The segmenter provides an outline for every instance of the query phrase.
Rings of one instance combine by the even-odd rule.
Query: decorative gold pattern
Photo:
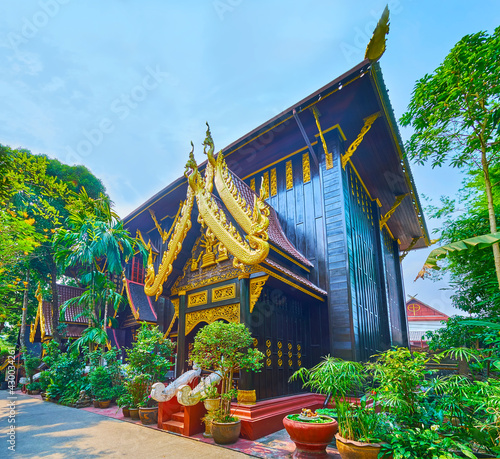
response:
[[[252,313],[255,305],[269,276],[270,275],[262,276],[250,280],[250,313]]]
[[[204,291],[195,293],[188,295],[188,299],[187,306],[190,307],[198,306],[206,304],[208,300],[208,294],[206,290]]]
[[[236,286],[235,284],[231,284],[229,285],[220,287],[212,289],[212,302],[215,302],[230,299],[235,298],[236,294]]]
[[[291,359],[288,360],[289,367],[292,367],[293,365],[293,363]]]
[[[281,358],[283,354],[284,353],[280,350],[278,350],[278,357]]]
[[[301,345],[299,344],[297,344],[297,350],[300,351],[301,349]]]
[[[282,367],[283,363],[282,359],[278,359],[278,366],[281,367]]]
[[[269,348],[266,350],[266,354],[269,358],[270,357],[272,352],[271,351]]]
[[[183,205],[183,202],[181,201],[179,208],[174,218],[174,221],[169,231],[167,232],[162,229],[156,218],[156,216],[153,210],[152,209],[148,209],[151,216],[155,224],[155,226],[162,239],[163,243],[167,243],[166,242],[170,236],[172,231],[174,228],[177,221]],[[142,236],[141,234],[141,238],[144,243],[144,241],[142,238]]]
[[[370,130],[373,123],[380,115],[380,111],[371,115],[365,119],[364,125],[361,130],[357,137],[354,141],[349,147],[346,153],[342,157],[342,167],[344,168],[362,141],[367,132]]]
[[[258,346],[258,340],[257,338],[253,338],[253,346],[256,347]]]
[[[163,291],[163,285],[172,271],[173,267],[172,265],[182,248],[182,244],[188,232],[192,225],[191,220],[191,213],[194,202],[194,194],[192,189],[188,187],[186,200],[181,207],[181,213],[173,224],[173,233],[168,243],[167,249],[164,253],[158,270],[158,274],[155,274],[152,251],[151,246],[149,251],[147,273],[145,279],[144,291],[149,296],[156,296],[157,300]]]
[[[271,366],[271,359],[269,358],[266,359],[266,364],[268,367]]]
[[[289,190],[293,188],[293,173],[292,162],[291,160],[286,162],[286,189]]]
[[[272,168],[274,169],[271,169],[271,184],[270,195],[272,196],[276,196],[277,194],[277,179],[276,168]]]
[[[269,172],[264,172],[262,179],[262,187],[265,191],[267,198],[269,195]]]
[[[271,347],[271,342],[272,341],[268,340],[267,339],[266,344],[267,347]]]
[[[266,352],[266,356],[268,357],[266,360],[266,364],[269,368],[271,366],[272,362],[271,358],[270,357],[272,353],[271,348],[270,350],[271,345],[271,341],[270,340],[266,340],[266,348],[267,346]]]
[[[187,336],[199,323],[204,322],[210,324],[221,319],[229,321],[227,322],[240,323],[240,303],[234,303],[236,304],[227,305],[186,313],[185,335]]]
[[[380,230],[383,227],[394,213],[397,208],[408,194],[408,193],[405,194],[397,195],[394,203],[387,213],[380,219]]]
[[[35,323],[30,325],[30,335],[29,339],[31,343],[33,343],[38,325],[40,322],[41,338],[42,342],[45,336],[45,318],[43,312],[43,300],[41,290],[41,286],[39,282],[35,293],[35,297],[38,302],[37,315],[36,313]]]
[[[333,159],[332,154],[328,152],[327,146],[324,137],[319,120],[319,112],[317,108],[318,107],[313,106],[311,109],[314,116],[319,133],[320,138],[322,143],[325,155],[326,164],[326,168],[327,170],[332,168],[333,166]]]
[[[423,236],[417,236],[419,237],[414,237],[411,242],[407,249],[400,255],[400,262],[402,262],[407,255],[413,248],[416,244]]]
[[[269,224],[268,215],[269,209],[265,203],[262,188],[260,197],[255,196],[252,216],[249,220],[250,206],[246,206],[230,176],[222,154],[217,158],[215,176],[220,195],[225,188],[224,197],[226,206],[242,228],[247,227],[250,221],[250,232],[248,232],[245,241],[241,236],[239,232],[227,218],[224,212],[207,188],[199,172],[193,153],[192,151],[186,167],[192,171],[188,178],[189,187],[195,194],[199,212],[198,222],[207,225],[215,236],[234,257],[233,262],[234,267],[241,267],[245,264],[254,265],[265,259],[269,251],[267,228]],[[219,185],[218,176],[223,183]],[[214,161],[213,157],[209,158],[209,162]],[[224,168],[228,175],[224,177]],[[228,188],[228,182],[234,187]]]
[[[277,341],[279,342],[277,344],[279,349],[283,348],[282,347],[282,345],[281,341]]]
[[[250,181],[250,188],[253,189],[251,190],[255,192],[256,191],[255,182],[255,178],[252,178]]]
[[[170,333],[174,323],[176,319],[179,315],[179,298],[175,298],[177,299],[171,299],[171,303],[173,304],[174,308],[174,315],[168,328],[165,334],[164,333],[164,338],[168,337]]]
[[[368,59],[373,62],[378,61],[385,51],[386,47],[386,36],[389,31],[389,10],[387,4],[369,42],[366,49],[365,54],[365,59]]]
[[[310,170],[310,166],[309,153],[305,153],[302,155],[302,159],[303,179],[303,183],[308,183],[311,179]]]

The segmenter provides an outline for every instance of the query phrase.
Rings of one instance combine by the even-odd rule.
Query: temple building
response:
[[[265,354],[264,368],[259,374],[240,374],[239,389],[256,389],[258,401],[300,393],[300,383],[289,384],[288,379],[299,367],[311,367],[327,354],[347,359],[363,361],[393,345],[408,346],[409,340],[401,261],[410,250],[428,246],[429,239],[420,204],[378,62],[385,46],[374,33],[364,61],[216,153],[209,129],[203,147],[207,160],[198,165],[192,154],[187,158],[186,172],[123,219],[131,234],[138,234],[151,249],[145,270],[138,255],[126,269],[128,292],[138,314],[146,314],[177,342],[177,377],[189,368],[189,350],[198,329],[216,320],[244,323],[252,333],[255,346]]]
[[[424,350],[428,349],[428,340],[426,336],[426,332],[430,331],[434,332],[445,326],[444,324],[448,321],[449,316],[412,296],[411,298],[406,302],[409,332],[409,342],[411,350]]]

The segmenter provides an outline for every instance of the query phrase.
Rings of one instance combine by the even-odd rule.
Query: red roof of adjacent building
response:
[[[415,321],[447,321],[449,318],[449,316],[438,310],[415,298],[411,298],[406,304],[408,321],[410,322]]]

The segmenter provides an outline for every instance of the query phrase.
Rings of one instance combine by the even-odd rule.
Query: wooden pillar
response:
[[[252,333],[250,306],[250,274],[240,274],[239,278],[240,300],[240,323],[243,323]],[[253,384],[253,372],[249,371],[240,371],[238,388],[242,390],[250,390],[254,389]]]
[[[185,334],[185,325],[186,303],[186,291],[179,291],[179,310],[178,327],[177,350],[176,377],[179,377],[184,372],[186,367],[187,353],[187,344]]]

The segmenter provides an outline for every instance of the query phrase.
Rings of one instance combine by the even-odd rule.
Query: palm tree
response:
[[[98,328],[103,332],[89,331],[84,334],[84,339],[79,344],[88,343],[103,344],[107,343],[106,332],[108,308],[111,304],[116,311],[122,299],[121,295],[116,292],[114,284],[110,280],[110,275],[123,275],[123,265],[137,250],[146,255],[146,250],[141,242],[131,237],[117,214],[112,210],[111,201],[101,193],[97,199],[91,199],[83,188],[77,200],[71,206],[69,210],[70,214],[67,220],[68,229],[62,228],[57,232],[54,239],[55,259],[64,269],[76,269],[80,274],[80,281],[88,287],[81,296],[67,302],[63,307],[63,311],[71,304],[79,304],[83,306],[84,314],[89,320],[89,328],[94,330]]]

